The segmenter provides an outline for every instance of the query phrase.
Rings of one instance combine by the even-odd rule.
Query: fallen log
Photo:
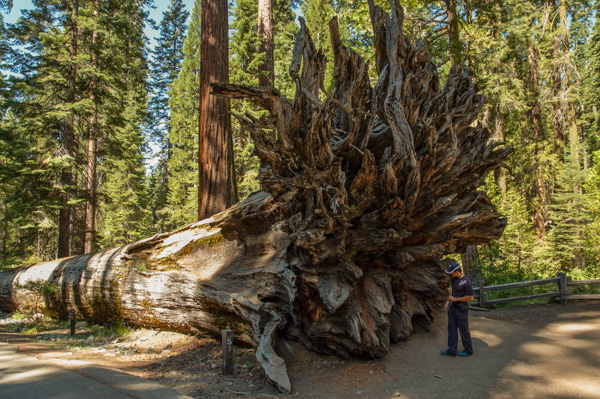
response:
[[[506,224],[483,192],[477,191],[490,171],[500,166],[512,150],[501,143],[490,142],[490,133],[475,120],[483,104],[470,69],[462,65],[453,66],[444,87],[440,89],[437,71],[423,40],[413,44],[402,34],[403,11],[396,0],[391,1],[392,12],[389,16],[369,0],[379,80],[372,88],[364,59],[341,43],[335,18],[330,25],[334,55],[334,87],[328,94],[324,89],[325,55],[317,50],[302,19],[289,72],[296,83],[296,94],[292,103],[273,89],[213,83],[213,94],[235,98],[249,98],[270,112],[270,117],[257,120],[246,114],[236,116],[252,136],[261,164],[260,178],[263,189],[221,214],[167,234],[159,235],[116,249],[44,263],[0,273],[0,306],[4,311],[27,306],[28,293],[18,287],[31,280],[54,281],[60,288],[46,298],[45,312],[62,318],[72,306],[85,318],[99,323],[118,319],[136,325],[186,332],[198,329],[217,334],[224,328],[235,330],[236,338],[255,346],[257,356],[267,375],[283,392],[291,389],[283,360],[273,351],[275,339],[283,335],[296,339],[310,349],[347,357],[383,357],[392,343],[408,338],[415,330],[428,330],[447,283],[441,258],[447,254],[464,252],[469,245],[478,245],[500,236]]]

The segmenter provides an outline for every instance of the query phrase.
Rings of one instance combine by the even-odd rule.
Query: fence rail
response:
[[[566,304],[568,300],[600,300],[600,294],[573,295],[567,288],[591,285],[600,285],[600,280],[589,280],[573,281],[571,276],[568,276],[564,273],[558,273],[557,277],[548,279],[519,282],[490,286],[485,286],[481,281],[479,287],[474,287],[475,295],[479,300],[471,303],[472,305],[484,308],[488,305],[498,304],[549,297],[554,297],[563,304]],[[542,285],[557,284],[559,290],[545,293],[514,297],[486,300],[485,292],[513,289]]]

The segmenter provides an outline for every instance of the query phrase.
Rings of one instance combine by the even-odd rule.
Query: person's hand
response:
[[[446,301],[444,308],[445,311],[448,311],[449,307],[449,301]]]

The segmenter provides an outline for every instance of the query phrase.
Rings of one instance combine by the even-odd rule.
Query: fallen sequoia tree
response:
[[[0,306],[4,311],[27,306],[28,292],[20,288],[28,281],[51,281],[59,288],[45,299],[44,313],[63,318],[71,307],[86,319],[102,323],[121,319],[134,325],[186,332],[199,330],[216,333],[225,328],[233,328],[237,340],[256,346],[256,355],[267,375],[283,392],[291,389],[284,362],[274,351],[276,339],[283,335],[297,340],[311,350],[344,356],[383,357],[391,343],[408,338],[416,329],[428,329],[447,282],[441,259],[446,254],[463,252],[470,245],[481,244],[501,236],[505,223],[480,187],[489,171],[501,166],[511,149],[490,141],[489,132],[475,121],[483,103],[468,67],[453,66],[444,87],[440,89],[436,68],[423,40],[412,45],[402,32],[403,9],[393,0],[391,16],[369,1],[376,52],[377,84],[372,88],[364,59],[341,44],[335,19],[330,25],[335,58],[334,86],[329,94],[323,88],[325,57],[315,46],[302,19],[289,72],[296,83],[296,95],[292,103],[272,89],[213,83],[213,95],[251,99],[271,113],[268,118],[237,117],[252,136],[262,163],[260,174],[262,190],[224,212],[171,233],[158,235],[123,247],[7,271],[0,274]]]

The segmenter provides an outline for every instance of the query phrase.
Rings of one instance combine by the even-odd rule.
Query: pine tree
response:
[[[487,180],[487,190],[498,209],[507,219],[507,226],[502,237],[494,242],[485,246],[481,252],[486,285],[502,284],[511,281],[520,281],[539,278],[536,273],[533,254],[537,238],[525,200],[519,191],[519,187],[508,187],[506,192],[500,192],[492,175]]]
[[[324,79],[324,87],[328,92],[333,84],[333,51],[331,44],[329,29],[329,21],[335,16],[335,12],[332,0],[306,0],[301,7],[312,38],[317,48],[323,52],[326,56],[328,61]]]
[[[124,111],[124,126],[117,130],[117,139],[122,152],[129,155],[110,159],[103,165],[104,193],[102,204],[103,215],[102,222],[102,241],[103,247],[122,245],[135,241],[142,238],[149,233],[149,222],[148,201],[146,195],[146,187],[144,183],[143,144],[141,124],[146,102],[146,92],[134,86],[129,91],[123,101]]]
[[[600,84],[600,20],[596,17],[588,40],[585,45],[585,60],[584,67],[580,67],[583,76],[582,93],[584,106],[583,123],[585,135],[592,150],[596,150],[600,149]],[[594,7],[594,13],[596,16],[600,15],[600,1],[596,0]]]
[[[571,148],[567,147],[564,167],[557,179],[557,185],[552,204],[550,214],[552,225],[547,237],[548,242],[546,255],[548,266],[554,274],[559,271],[568,271],[572,269],[585,269],[587,265],[586,257],[584,229],[588,217],[585,212],[585,204],[583,190],[586,179],[586,172],[582,170],[579,162],[580,154],[576,154]]]
[[[237,84],[243,84],[253,86],[258,86],[264,57],[260,50],[262,40],[258,32],[258,5],[257,0],[239,0],[231,11],[232,20],[231,29],[233,33],[230,38],[231,58],[231,67],[230,82]],[[238,190],[241,199],[245,198],[252,192],[259,188],[259,183],[257,179],[259,162],[257,157],[253,155],[254,146],[250,137],[236,120],[232,120],[233,145],[235,154],[236,175]],[[231,111],[236,114],[241,115],[248,113],[254,114],[257,119],[262,115],[258,107],[248,101],[232,100],[230,103]]]
[[[160,213],[169,212],[163,209],[167,203],[169,180],[171,173],[169,169],[169,160],[172,154],[169,138],[169,134],[171,125],[170,92],[174,80],[179,72],[183,55],[182,49],[187,28],[186,21],[189,15],[182,0],[171,0],[167,10],[163,14],[163,18],[160,24],[160,33],[155,47],[152,52],[152,60],[150,64],[151,77],[149,86],[151,94],[149,105],[149,111],[151,118],[151,141],[156,147],[156,153],[153,157],[158,162],[153,171],[153,177],[156,183],[154,190],[151,194],[152,201],[151,206],[157,231],[165,231],[164,220]]]
[[[119,88],[118,99],[121,109],[118,120],[109,121],[117,127],[109,144],[110,155],[101,167],[101,180],[103,184],[102,218],[99,229],[102,233],[101,241],[104,247],[123,244],[133,241],[147,234],[149,224],[148,206],[143,159],[145,145],[142,132],[148,99],[146,84],[148,68],[146,49],[143,31],[148,15],[143,7],[145,3],[140,3],[136,0],[125,0],[109,11],[121,17],[114,18],[116,35],[111,43],[115,58],[111,60],[111,64],[119,66],[117,71],[122,82]]]
[[[182,50],[184,56],[179,74],[174,80],[169,94],[170,100],[171,118],[169,138],[172,153],[169,159],[169,169],[171,174],[168,184],[168,197],[164,216],[167,229],[171,230],[191,223],[197,220],[198,186],[198,121],[200,52],[201,18],[201,0],[196,0]]]
[[[232,20],[231,25],[232,34],[230,40],[231,56],[231,70],[230,79],[232,83],[258,86],[264,57],[261,51],[261,38],[258,34],[258,4],[256,0],[239,0],[231,11]],[[294,37],[298,28],[294,21],[294,12],[289,1],[277,0],[272,3],[273,12],[274,50],[274,87],[288,97],[292,97],[294,85],[289,76],[288,69],[291,59]],[[258,180],[259,159],[253,154],[254,145],[250,138],[237,121],[233,119],[232,124],[233,140],[238,191],[240,199],[244,199],[251,193],[260,187]],[[250,113],[259,118],[262,114],[256,106],[249,102],[233,100],[231,104],[232,113],[241,114]]]
[[[598,244],[600,241],[600,150],[593,153],[593,166],[590,170],[585,186],[585,212],[588,216],[585,227],[585,241],[584,245],[588,267],[584,277],[596,279],[600,278],[600,251]]]
[[[11,167],[2,171],[2,179],[13,176],[3,192],[8,205],[4,210],[11,237],[7,237],[7,253],[21,253],[20,261],[25,262],[29,256],[44,259],[92,250],[95,243],[94,221],[97,213],[103,214],[97,228],[104,229],[102,222],[111,221],[110,211],[96,208],[112,201],[104,183],[115,176],[112,166],[132,159],[134,164],[142,159],[141,149],[128,143],[142,143],[124,132],[142,132],[137,126],[143,119],[145,103],[145,77],[143,28],[147,15],[144,2],[124,1],[109,3],[96,0],[61,3],[35,3],[10,30],[12,37],[11,68],[15,75],[11,78],[10,117],[2,122],[10,129],[10,150],[6,155]],[[144,187],[135,187],[137,201],[143,205]],[[96,192],[104,198],[102,205],[95,200]],[[138,168],[135,172],[143,181],[144,171]],[[10,200],[22,196],[22,201]],[[142,109],[134,110],[141,103]],[[138,228],[144,230],[147,223]],[[124,178],[123,184],[131,183]]]
[[[292,57],[292,52],[295,36],[298,30],[298,26],[295,21],[295,13],[294,9],[297,5],[295,1],[281,0],[273,0],[273,19],[274,41],[274,68],[275,74],[274,81],[274,85],[282,94],[288,98],[293,98],[295,87],[294,83],[289,75],[289,67]]]
[[[58,234],[58,256],[65,256],[82,251],[73,239],[80,214],[76,212],[77,205],[83,199],[78,187],[78,175],[81,170],[81,149],[78,144],[83,141],[84,115],[90,113],[92,108],[87,96],[88,90],[82,79],[82,71],[86,70],[85,46],[83,41],[86,34],[84,16],[88,9],[89,3],[80,4],[77,0],[64,3],[36,3],[34,9],[24,11],[24,15],[11,30],[14,40],[13,45],[25,46],[26,50],[14,50],[12,71],[20,75],[14,78],[14,86],[22,93],[13,107],[15,117],[19,119],[20,138],[24,142],[35,143],[31,148],[31,153],[36,155],[31,160],[41,166],[35,169],[40,176],[45,176],[46,184],[59,188],[58,192],[52,192],[51,199],[59,201]],[[46,220],[55,211],[37,207],[43,215],[40,220]],[[38,245],[37,254],[44,252]],[[23,175],[30,173],[24,169]],[[52,204],[55,210],[58,204]]]

